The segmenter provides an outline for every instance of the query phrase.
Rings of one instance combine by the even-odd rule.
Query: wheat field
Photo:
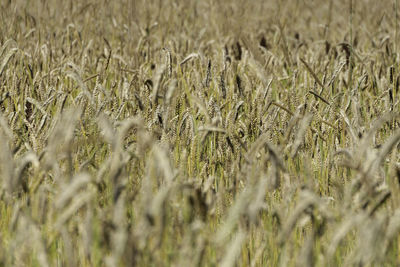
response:
[[[0,266],[362,266],[400,266],[400,128],[399,87],[400,81],[398,27],[398,0],[373,1],[251,0],[186,0],[91,0],[87,1],[59,0],[1,0],[0,8]]]

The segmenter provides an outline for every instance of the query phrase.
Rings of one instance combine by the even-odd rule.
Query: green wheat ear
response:
[[[260,0],[184,1],[54,1],[0,1],[0,166],[0,266],[399,266],[398,237],[400,230],[400,165],[399,94],[397,2],[341,0],[265,1]]]

